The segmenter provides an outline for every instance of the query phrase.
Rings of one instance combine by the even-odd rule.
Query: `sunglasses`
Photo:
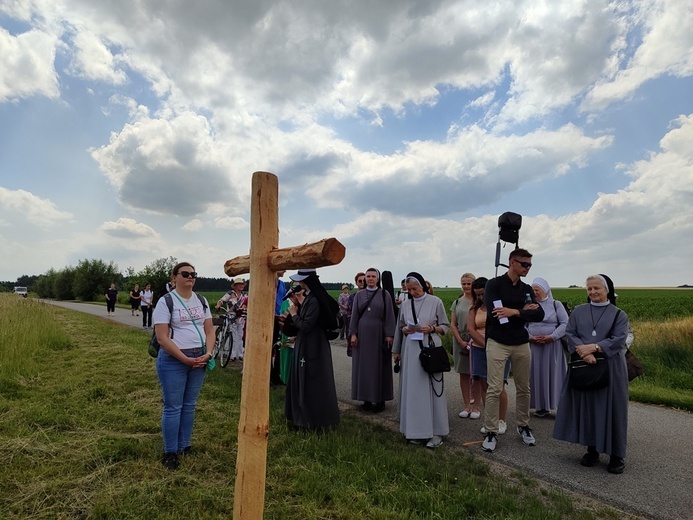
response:
[[[365,283],[365,279],[360,279],[356,281],[358,282],[356,283]]]
[[[516,260],[514,261],[521,265],[523,268],[527,269],[531,268],[533,264],[530,262],[518,261]]]
[[[180,274],[183,278],[187,278],[186,279],[190,277],[194,279],[197,278],[198,274],[195,272],[181,271],[180,270],[178,274]]]

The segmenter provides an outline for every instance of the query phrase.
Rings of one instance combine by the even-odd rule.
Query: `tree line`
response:
[[[14,282],[4,281],[0,282],[0,291],[12,291],[15,286],[26,286],[30,292],[35,293],[42,298],[51,298],[61,300],[71,300],[94,301],[101,300],[112,282],[117,290],[127,295],[136,283],[142,290],[148,282],[157,298],[166,292],[166,286],[173,268],[179,261],[174,257],[156,259],[138,272],[129,266],[123,274],[112,260],[107,263],[100,259],[80,260],[76,266],[70,266],[57,270],[52,268],[42,275],[22,275]],[[195,290],[201,292],[224,292],[230,289],[230,278],[213,278],[199,277],[195,284]],[[323,284],[327,290],[340,290],[343,284],[328,282]],[[351,290],[354,284],[347,283]]]
[[[136,283],[142,290],[148,282],[157,296],[164,294],[173,268],[179,261],[173,257],[156,259],[138,272],[131,267],[127,268],[124,274],[113,261],[107,263],[99,259],[90,259],[80,260],[76,266],[69,266],[58,270],[51,268],[46,273],[35,276],[21,276],[16,283],[0,282],[1,287],[11,290],[15,285],[27,286],[30,292],[36,293],[40,298],[52,298],[62,300],[71,300],[94,301],[102,299],[112,282],[117,290],[127,295]],[[225,291],[229,285],[229,278],[200,278],[196,282],[196,289],[200,291]]]

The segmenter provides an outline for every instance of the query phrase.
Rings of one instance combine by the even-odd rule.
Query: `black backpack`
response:
[[[155,330],[153,330],[149,343],[148,352],[151,357],[157,358],[160,347],[157,339]],[[170,316],[169,329],[170,338],[173,338],[173,330],[171,326],[173,307],[173,300],[170,293],[166,293],[163,297],[168,308]],[[203,306],[203,312],[206,312],[208,306],[205,298],[195,292],[194,293]]]

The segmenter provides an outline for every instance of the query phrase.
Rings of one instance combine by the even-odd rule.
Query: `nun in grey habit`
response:
[[[570,353],[576,352],[589,363],[594,354],[603,353],[608,360],[610,379],[608,387],[596,390],[582,391],[571,388],[567,377],[564,383],[556,418],[553,436],[557,439],[587,446],[587,452],[580,461],[583,466],[593,466],[599,462],[600,453],[611,455],[607,470],[612,473],[622,473],[625,467],[628,415],[628,378],[625,357],[629,321],[627,315],[615,306],[616,297],[613,284],[606,275],[595,275],[587,278],[586,283],[589,303],[577,306],[570,316],[566,332]]]

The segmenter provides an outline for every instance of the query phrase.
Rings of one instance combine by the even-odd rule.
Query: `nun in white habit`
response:
[[[441,336],[447,334],[449,323],[442,300],[434,295],[427,293],[425,280],[419,273],[413,272],[407,275],[405,282],[410,298],[401,305],[398,322],[396,326],[393,348],[394,360],[401,363],[399,408],[400,414],[400,430],[411,443],[426,442],[426,447],[433,448],[442,445],[442,438],[449,433],[448,413],[442,373],[430,375],[424,371],[419,360],[419,354],[422,343],[427,348],[429,335],[437,347],[442,344]],[[419,342],[415,332],[423,332],[423,339]]]

